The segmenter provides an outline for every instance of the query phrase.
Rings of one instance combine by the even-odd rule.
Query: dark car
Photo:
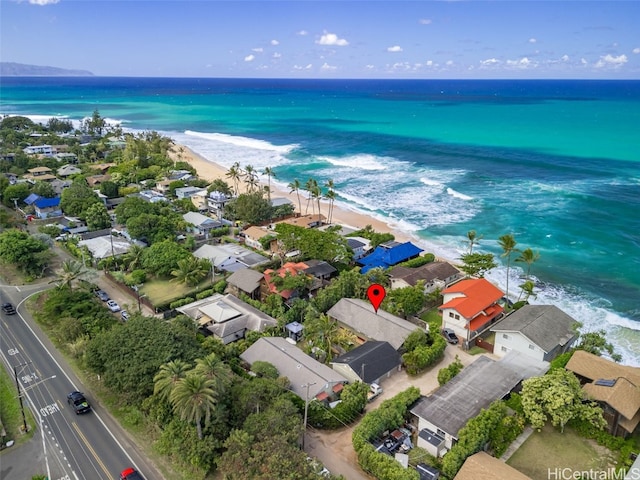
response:
[[[445,338],[450,344],[458,344],[459,340],[457,336],[453,330],[448,328],[444,328],[443,330],[442,328],[442,334]]]
[[[11,303],[6,303],[2,304],[2,310],[5,314],[9,315],[13,315],[16,314],[16,311],[14,307]]]
[[[105,291],[101,290],[96,290],[95,293],[96,296],[101,300],[105,302],[109,300],[110,300],[110,298],[108,294]]]
[[[144,480],[144,479],[140,473],[136,470],[135,469],[130,467],[122,471],[120,475],[120,480]]]
[[[84,395],[84,394],[78,391],[74,391],[67,395],[67,400],[69,404],[74,410],[76,414],[86,413],[90,411],[91,407]]]

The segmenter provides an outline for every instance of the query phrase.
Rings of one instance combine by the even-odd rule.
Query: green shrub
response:
[[[131,272],[130,276],[135,285],[137,285],[145,283],[147,279],[147,275],[145,270],[140,269],[136,269]]]
[[[435,260],[435,255],[431,253],[426,254],[418,257],[401,263],[398,265],[408,268],[417,268],[432,262]]]
[[[438,381],[440,386],[444,385],[458,374],[464,367],[457,354],[453,363],[439,370],[438,375]]]
[[[443,337],[436,333],[432,337],[432,344],[428,346],[418,346],[413,350],[404,354],[402,358],[409,375],[417,375],[425,369],[439,361],[442,357],[447,345],[447,343]]]
[[[185,297],[187,298],[180,299],[170,303],[169,308],[174,309],[190,303],[194,302],[194,299],[190,297]]]
[[[209,288],[211,289],[204,290],[196,294],[195,298],[197,299],[195,300],[200,300],[210,296],[214,294],[215,292],[213,288]]]

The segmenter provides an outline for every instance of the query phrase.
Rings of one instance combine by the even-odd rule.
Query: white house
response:
[[[549,305],[526,305],[507,316],[490,329],[495,333],[494,354],[501,357],[513,350],[530,356],[539,360],[550,361],[560,354],[566,352],[573,344],[578,336],[576,329],[578,322],[573,318],[555,306]]]
[[[211,230],[223,226],[222,223],[209,217],[197,212],[188,212],[183,214],[183,218],[187,223],[191,225],[190,230],[194,233],[198,235],[203,235],[208,236]]]
[[[40,154],[45,155],[52,155],[55,153],[54,148],[50,145],[35,145],[33,146],[29,146],[23,149],[23,153],[30,155]]]
[[[453,330],[457,336],[468,342],[473,339],[503,313],[503,309],[497,302],[503,297],[504,293],[484,278],[478,279],[466,279],[456,283],[442,291],[443,303],[439,308],[442,313],[443,322],[442,326]]]

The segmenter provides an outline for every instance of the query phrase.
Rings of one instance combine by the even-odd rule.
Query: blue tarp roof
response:
[[[59,197],[55,197],[53,198],[38,198],[34,203],[35,206],[39,208],[47,208],[52,207],[59,206],[60,202],[60,198]]]
[[[378,268],[376,267],[387,268],[419,255],[424,250],[409,242],[408,242],[389,247],[379,246],[369,255],[357,261],[362,266],[361,272],[365,273],[372,268]]]
[[[40,198],[42,198],[40,196],[34,193],[32,193],[23,200],[25,204],[30,205],[31,205],[35,202]]]

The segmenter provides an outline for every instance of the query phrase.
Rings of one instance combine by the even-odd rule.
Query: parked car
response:
[[[95,295],[101,300],[105,302],[106,302],[111,299],[110,298],[108,294],[104,291],[100,289],[95,291]]]
[[[144,480],[144,479],[140,473],[136,470],[135,469],[130,467],[122,471],[120,475],[120,480]]]
[[[121,313],[121,317],[123,321],[127,321],[130,317],[129,313],[125,310],[122,310]]]
[[[444,328],[443,330],[442,328],[442,334],[445,338],[450,344],[458,344],[459,340],[456,334],[453,330],[448,328]]]
[[[106,303],[107,307],[113,312],[117,312],[121,310],[120,305],[119,307],[118,303],[113,300],[108,300]]]
[[[67,395],[67,399],[68,403],[74,410],[77,415],[83,413],[89,412],[91,409],[91,407],[84,395],[84,394],[78,391],[73,391]]]
[[[9,315],[13,315],[16,314],[16,311],[13,305],[12,304],[7,302],[2,304],[2,310],[5,314]]]

